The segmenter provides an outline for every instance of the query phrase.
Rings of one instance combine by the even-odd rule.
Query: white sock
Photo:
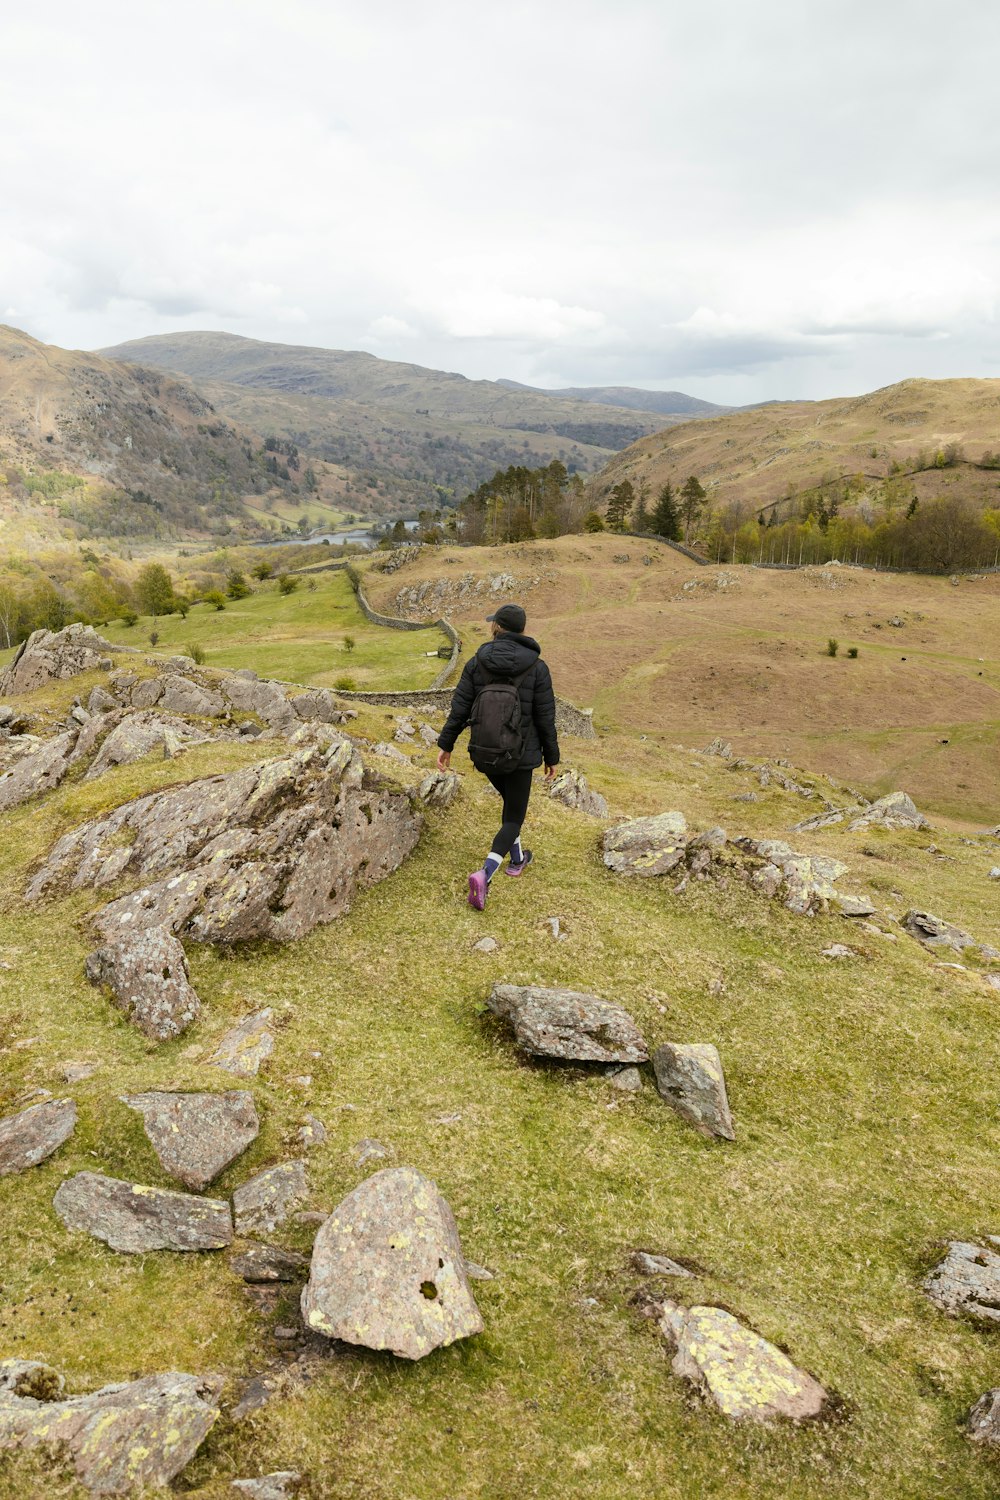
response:
[[[518,865],[523,862],[524,856],[519,835],[513,845],[510,852],[510,864]]]
[[[502,862],[502,856],[491,852],[487,857],[483,868],[484,868],[488,883],[492,880],[493,876],[499,868]]]

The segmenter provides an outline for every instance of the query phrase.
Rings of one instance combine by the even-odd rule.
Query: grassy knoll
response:
[[[914,942],[872,935],[835,918],[799,919],[734,883],[672,893],[669,881],[621,881],[598,860],[599,825],[536,796],[529,831],[537,862],[520,882],[499,877],[484,915],[464,904],[464,873],[480,861],[496,823],[497,801],[470,772],[452,811],[430,816],[420,845],[398,874],[361,896],[349,916],[291,947],[190,953],[203,1016],[177,1043],[150,1045],[82,980],[89,892],[28,909],[19,898],[28,869],[67,825],[144,790],[244,762],[262,749],[235,744],[123,768],[92,784],[75,783],[6,817],[0,864],[0,1114],[38,1087],[77,1098],[81,1121],[74,1139],[43,1167],[0,1182],[5,1257],[0,1278],[0,1354],[47,1358],[80,1389],[162,1367],[224,1373],[230,1393],[275,1356],[270,1329],[292,1316],[292,1296],[261,1321],[221,1255],[119,1255],[58,1223],[50,1203],[61,1177],[83,1168],[170,1186],[121,1094],[148,1087],[223,1089],[231,1080],[203,1064],[224,1029],[250,1008],[273,1005],[279,1029],[273,1062],[252,1086],[264,1126],[256,1143],[211,1191],[225,1194],[256,1169],[300,1153],[294,1134],[306,1110],[326,1122],[329,1140],[309,1156],[310,1209],[329,1209],[371,1169],[355,1166],[354,1145],[369,1135],[435,1178],[455,1210],[466,1253],[498,1274],[474,1285],[487,1330],[418,1364],[337,1347],[314,1375],[237,1429],[222,1419],[184,1478],[186,1493],[221,1500],[234,1476],[301,1467],[314,1500],[559,1500],[654,1495],[660,1500],[860,1499],[985,1500],[996,1493],[996,1467],[961,1436],[964,1411],[996,1378],[996,1337],[938,1312],[917,1289],[943,1238],[996,1231],[996,1000],[974,976],[942,968]],[[483,1006],[492,980],[576,985],[624,1002],[650,1040],[715,1041],[724,1059],[739,1139],[730,1145],[702,1140],[661,1103],[650,1085],[626,1098],[588,1071],[524,1065]],[[843,1418],[799,1431],[738,1429],[694,1402],[653,1331],[629,1305],[639,1279],[626,1266],[634,1246],[692,1258],[704,1272],[681,1296],[723,1302],[788,1350],[844,1400]],[[777,790],[737,805],[748,775],[630,732],[565,744],[563,753],[609,795],[613,813],[682,808],[693,825],[778,833],[816,806]],[[840,853],[853,869],[843,888],[869,891],[893,915],[918,901],[1000,945],[995,886],[985,876],[1000,846],[970,845],[956,832],[850,834],[837,828],[793,837],[798,847]],[[81,1493],[49,1472],[3,1461],[0,1500]],[[245,645],[239,660],[293,677],[305,646],[300,633]],[[373,740],[392,728],[388,710],[365,708],[354,729]],[[67,1089],[58,1069],[68,1058],[99,1063],[91,1079]],[[306,1252],[311,1230],[292,1223],[271,1239]],[[830,941],[850,941],[860,956],[839,964],[819,956]],[[559,915],[568,937],[554,942],[541,920]],[[471,951],[484,932],[502,945],[490,956]],[[221,629],[239,620],[236,604],[217,617]]]
[[[134,628],[114,621],[105,629],[109,640],[146,649],[151,629],[158,633],[157,652],[180,653],[197,644],[204,650],[208,667],[251,667],[261,675],[330,688],[347,675],[359,689],[399,690],[428,686],[444,663],[426,654],[445,642],[438,630],[399,632],[371,625],[362,615],[346,575],[341,570],[314,575],[315,589],[303,580],[294,594],[281,595],[276,581],[268,581],[243,600],[227,600],[224,611],[204,603],[194,606],[185,620],[178,615],[142,619]],[[348,653],[342,644],[346,635],[355,639],[354,649]]]

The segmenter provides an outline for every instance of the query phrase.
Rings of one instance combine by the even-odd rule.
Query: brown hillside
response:
[[[371,571],[368,587],[376,607],[421,618],[444,611],[464,629],[470,651],[486,637],[485,617],[503,598],[524,597],[531,632],[539,637],[562,695],[594,709],[596,723],[698,748],[722,735],[739,755],[786,757],[794,764],[846,779],[873,795],[902,786],[921,801],[957,818],[997,821],[1000,809],[1000,574],[965,578],[956,586],[947,579],[830,567],[780,573],[742,566],[698,567],[671,549],[637,539],[597,535],[498,548],[429,549],[390,576]],[[836,660],[824,654],[831,635],[841,643]],[[857,660],[845,658],[849,646],[860,648]]]
[[[755,510],[829,478],[863,475],[875,486],[888,475],[894,462],[908,473],[922,453],[929,462],[950,444],[958,444],[969,462],[944,470],[932,468],[915,476],[914,489],[920,499],[943,493],[960,493],[992,505],[1000,504],[1000,473],[975,467],[985,451],[1000,451],[1000,379],[910,380],[855,398],[776,404],[734,412],[708,420],[693,420],[639,440],[611,460],[593,483],[595,498],[603,500],[613,485],[627,478],[636,486],[645,481],[654,496],[667,479],[680,485],[690,473],[699,476],[712,502],[741,505]]]

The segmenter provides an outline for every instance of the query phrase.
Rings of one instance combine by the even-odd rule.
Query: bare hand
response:
[[[544,772],[544,779],[550,781],[554,779],[556,774],[556,767],[553,765],[546,765]]]
[[[451,752],[443,750],[439,750],[437,761],[437,768],[441,771],[447,771],[450,765],[451,756]]]

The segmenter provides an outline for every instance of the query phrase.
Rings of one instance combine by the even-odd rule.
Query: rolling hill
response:
[[[662,391],[623,386],[548,389],[529,386],[511,380],[501,379],[498,384],[510,390],[544,395],[557,399],[577,400],[635,411],[643,411],[685,420],[693,416],[709,417],[738,409],[728,406],[715,404],[677,391]]]

